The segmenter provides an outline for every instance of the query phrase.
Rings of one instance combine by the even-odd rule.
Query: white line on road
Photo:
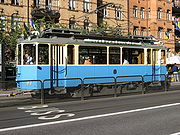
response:
[[[151,110],[155,109],[168,107],[180,105],[180,103],[172,103],[174,104],[169,104],[157,106],[144,108],[132,110],[119,112],[105,114],[99,115],[89,116],[80,118],[76,118],[67,120],[65,120],[50,122],[42,123],[29,125],[21,126],[8,128],[0,129],[0,132],[13,130],[22,129],[36,127],[50,125],[63,123],[72,122],[86,120],[90,119],[99,118],[111,116],[113,116],[117,115],[130,113],[143,111],[147,110]]]
[[[171,134],[169,135],[180,135],[180,132]]]

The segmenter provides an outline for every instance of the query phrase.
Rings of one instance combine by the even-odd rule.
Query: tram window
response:
[[[106,47],[102,47],[86,46],[80,46],[79,49],[79,64],[85,64],[83,63],[87,60],[85,59],[90,59],[90,62],[93,64],[107,64],[107,49]]]
[[[147,64],[151,64],[151,49],[148,49],[147,52]]]
[[[38,47],[38,64],[49,64],[49,46],[46,44],[39,44]]]
[[[110,47],[109,50],[109,64],[120,64],[120,48],[114,47]]]
[[[74,64],[75,62],[74,56],[75,58],[75,51],[74,53],[75,50],[74,45],[68,45],[68,64]]]
[[[21,65],[21,45],[18,45],[18,65]]]
[[[123,48],[123,59],[128,61],[130,65],[131,64],[144,64],[144,49],[140,49],[128,48]]]
[[[36,60],[35,62],[36,58],[36,45],[32,44],[24,44],[23,47],[23,51],[24,49],[23,53],[24,55],[23,60],[23,64],[27,65],[28,64],[32,64],[30,65],[35,64],[36,64]]]
[[[161,64],[166,64],[166,59],[165,50],[162,50],[161,53]]]

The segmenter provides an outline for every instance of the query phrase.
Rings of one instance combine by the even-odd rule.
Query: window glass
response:
[[[75,56],[75,51],[74,53],[75,50],[74,45],[68,45],[68,64],[74,64],[75,62],[75,58],[74,60]]]
[[[36,64],[36,45],[34,44],[26,44],[24,45],[23,46],[23,50],[24,48],[23,53],[23,64],[27,65],[31,65]]]
[[[49,64],[49,46],[46,44],[39,44],[38,47],[38,64]]]
[[[93,47],[89,46],[80,46],[79,49],[79,64],[107,64],[107,48],[105,47],[97,47],[91,46]]]
[[[144,64],[144,50],[142,49],[126,48],[123,48],[123,64]]]
[[[147,52],[147,64],[151,64],[152,63],[151,60],[151,49],[148,49]]]
[[[109,64],[120,64],[120,48],[116,48],[118,47],[114,48],[116,47],[110,47],[109,50]]]
[[[21,45],[18,45],[18,65],[21,65]]]

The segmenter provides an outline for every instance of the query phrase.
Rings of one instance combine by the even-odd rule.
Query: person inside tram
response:
[[[91,59],[88,57],[86,57],[86,59],[84,63],[85,64],[92,64]]]
[[[124,59],[123,65],[124,64],[129,64],[128,60],[125,58]]]
[[[26,65],[32,65],[33,63],[33,59],[28,52],[27,54],[26,52],[25,56],[25,60],[24,60]]]

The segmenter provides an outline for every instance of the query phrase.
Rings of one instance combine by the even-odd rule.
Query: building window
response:
[[[76,0],[69,0],[69,9],[71,10],[75,10],[76,4]]]
[[[122,20],[122,8],[118,7],[115,9],[115,18],[119,20]]]
[[[11,16],[11,28],[14,32],[15,31],[19,28],[19,24],[20,20],[19,17],[15,16]]]
[[[106,19],[108,16],[108,9],[105,7],[103,10],[103,15]]]
[[[167,32],[165,32],[165,39],[170,39],[170,35],[171,29],[167,29]]]
[[[0,16],[0,31],[5,31],[6,29],[6,17],[4,16]]]
[[[90,4],[89,0],[84,0],[83,3],[83,9],[84,7],[83,11],[85,12],[89,12]]]
[[[12,0],[11,3],[13,5],[19,5],[19,0]]]
[[[0,0],[0,3],[4,3],[4,0]]]
[[[158,38],[162,38],[162,32],[163,28],[161,27],[159,27],[158,30]]]
[[[145,27],[141,27],[141,36],[145,36],[145,32],[146,28]]]
[[[151,10],[152,9],[148,8],[148,17],[150,20],[151,16]]]
[[[51,9],[52,7],[52,0],[46,0],[46,8]]]
[[[85,30],[89,30],[89,21],[90,20],[86,19],[84,21],[84,28]]]
[[[40,5],[40,4],[39,0],[34,0],[34,8],[38,8]]]
[[[140,15],[141,19],[144,19],[144,10],[145,10],[142,6],[140,10]]]
[[[169,20],[170,22],[170,13],[171,15],[170,10],[167,10],[166,17],[168,22]]]
[[[137,35],[138,33],[138,27],[136,26],[134,26],[133,31],[133,35]]]
[[[69,19],[69,27],[70,29],[74,29],[76,24],[76,22],[74,18],[75,17],[73,17]]]
[[[134,6],[133,9],[133,14],[134,18],[137,18],[137,6]]]
[[[157,18],[160,19],[162,18],[162,9],[160,8],[158,8],[157,14]]]

